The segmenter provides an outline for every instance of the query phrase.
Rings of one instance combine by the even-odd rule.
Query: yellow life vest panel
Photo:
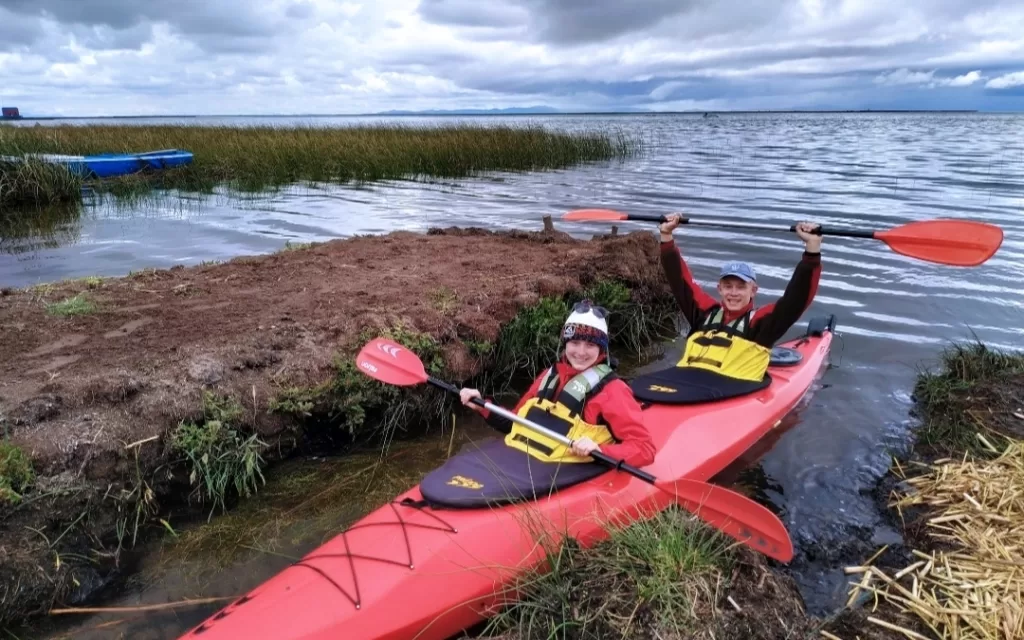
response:
[[[581,372],[568,381],[556,399],[554,394],[558,384],[558,375],[555,366],[549,368],[541,382],[536,396],[527,400],[519,410],[518,415],[557,433],[564,435],[572,441],[586,436],[599,445],[614,441],[613,434],[607,425],[587,423],[582,416],[586,400],[595,394],[608,382],[616,378],[610,366],[602,363]],[[568,446],[514,422],[511,431],[505,438],[506,444],[544,462],[563,462],[580,463],[593,462],[593,457],[574,455]]]
[[[683,356],[676,365],[680,367],[693,367],[709,370],[735,379],[758,382],[762,380],[770,363],[771,349],[745,338],[753,310],[728,323],[724,323],[724,309],[720,306],[707,316],[698,331],[694,332],[687,340]]]

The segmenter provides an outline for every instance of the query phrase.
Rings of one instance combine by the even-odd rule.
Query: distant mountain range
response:
[[[780,109],[745,110],[725,110],[717,111],[696,109],[675,112],[623,107],[614,109],[598,110],[567,111],[544,105],[535,106],[483,109],[448,109],[416,110],[392,110],[360,114],[364,116],[400,116],[413,115],[434,116],[457,115],[520,115],[543,114],[579,115],[602,114],[633,114],[670,115],[676,113],[714,115],[721,113],[726,114],[789,113],[974,113],[978,110],[962,109],[883,109],[864,108]]]

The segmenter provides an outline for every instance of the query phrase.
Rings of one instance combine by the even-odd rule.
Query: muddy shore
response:
[[[214,515],[260,488],[265,467],[292,454],[327,448],[333,451],[436,429],[450,400],[431,390],[395,391],[354,372],[351,355],[372,335],[389,335],[416,349],[432,371],[457,384],[471,382],[499,391],[513,368],[529,374],[552,346],[534,335],[556,335],[568,302],[585,294],[601,298],[624,318],[615,339],[637,345],[670,307],[653,234],[640,233],[582,241],[556,231],[533,233],[451,229],[340,240],[226,263],[143,271],[123,278],[91,278],[1,292],[0,307],[0,420],[7,444],[31,462],[30,477],[18,482],[0,505],[0,626],[45,612],[53,606],[87,603],[90,594],[118,576],[124,551],[162,527],[160,518],[175,510]]]

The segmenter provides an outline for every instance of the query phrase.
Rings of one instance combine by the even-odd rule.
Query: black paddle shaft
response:
[[[791,225],[788,229],[782,226],[732,222],[696,221],[686,217],[681,217],[680,224],[760,230],[796,232],[796,225]],[[819,225],[812,233],[819,235],[827,235],[864,238],[874,238],[876,232],[865,230],[845,230],[826,228]],[[667,222],[667,216],[648,214],[627,214],[627,220],[634,220],[649,221],[661,223]]]
[[[593,458],[615,469],[623,471],[654,485],[658,479],[654,476],[628,464],[621,460],[617,460],[599,451],[595,451],[588,454]],[[460,390],[452,384],[428,375],[427,382],[455,395],[460,395]],[[537,428],[533,424],[500,407],[494,406],[496,410],[500,411],[499,415],[524,424],[529,428]],[[493,410],[482,398],[474,397],[471,402],[481,407]],[[567,442],[568,438],[555,433]]]

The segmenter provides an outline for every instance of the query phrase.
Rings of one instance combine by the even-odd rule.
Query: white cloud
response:
[[[970,86],[983,79],[980,70],[975,70],[968,73],[950,79],[945,83],[949,86],[962,87]]]
[[[1011,0],[767,0],[763,2],[675,0],[486,0],[265,0],[182,0],[164,3],[123,0],[0,0],[0,100],[36,114],[285,113],[351,113],[393,109],[521,106],[543,104],[570,109],[634,107],[648,109],[685,108],[860,108],[867,106],[934,107],[920,89],[943,89],[980,105],[994,98],[984,90],[1021,85],[1015,69],[1024,68],[1024,3]]]
[[[926,71],[913,71],[903,68],[887,73],[880,74],[873,80],[877,84],[889,86],[912,85],[924,85],[929,88],[946,87],[968,87],[984,79],[979,69],[953,77],[936,77],[937,70]]]
[[[999,76],[990,80],[985,84],[986,88],[999,89],[1005,89],[1024,85],[1024,71],[1020,71]]]
[[[875,78],[875,83],[890,86],[901,85],[926,84],[932,82],[935,71],[921,72],[916,72],[903,68],[887,73],[881,74]]]

